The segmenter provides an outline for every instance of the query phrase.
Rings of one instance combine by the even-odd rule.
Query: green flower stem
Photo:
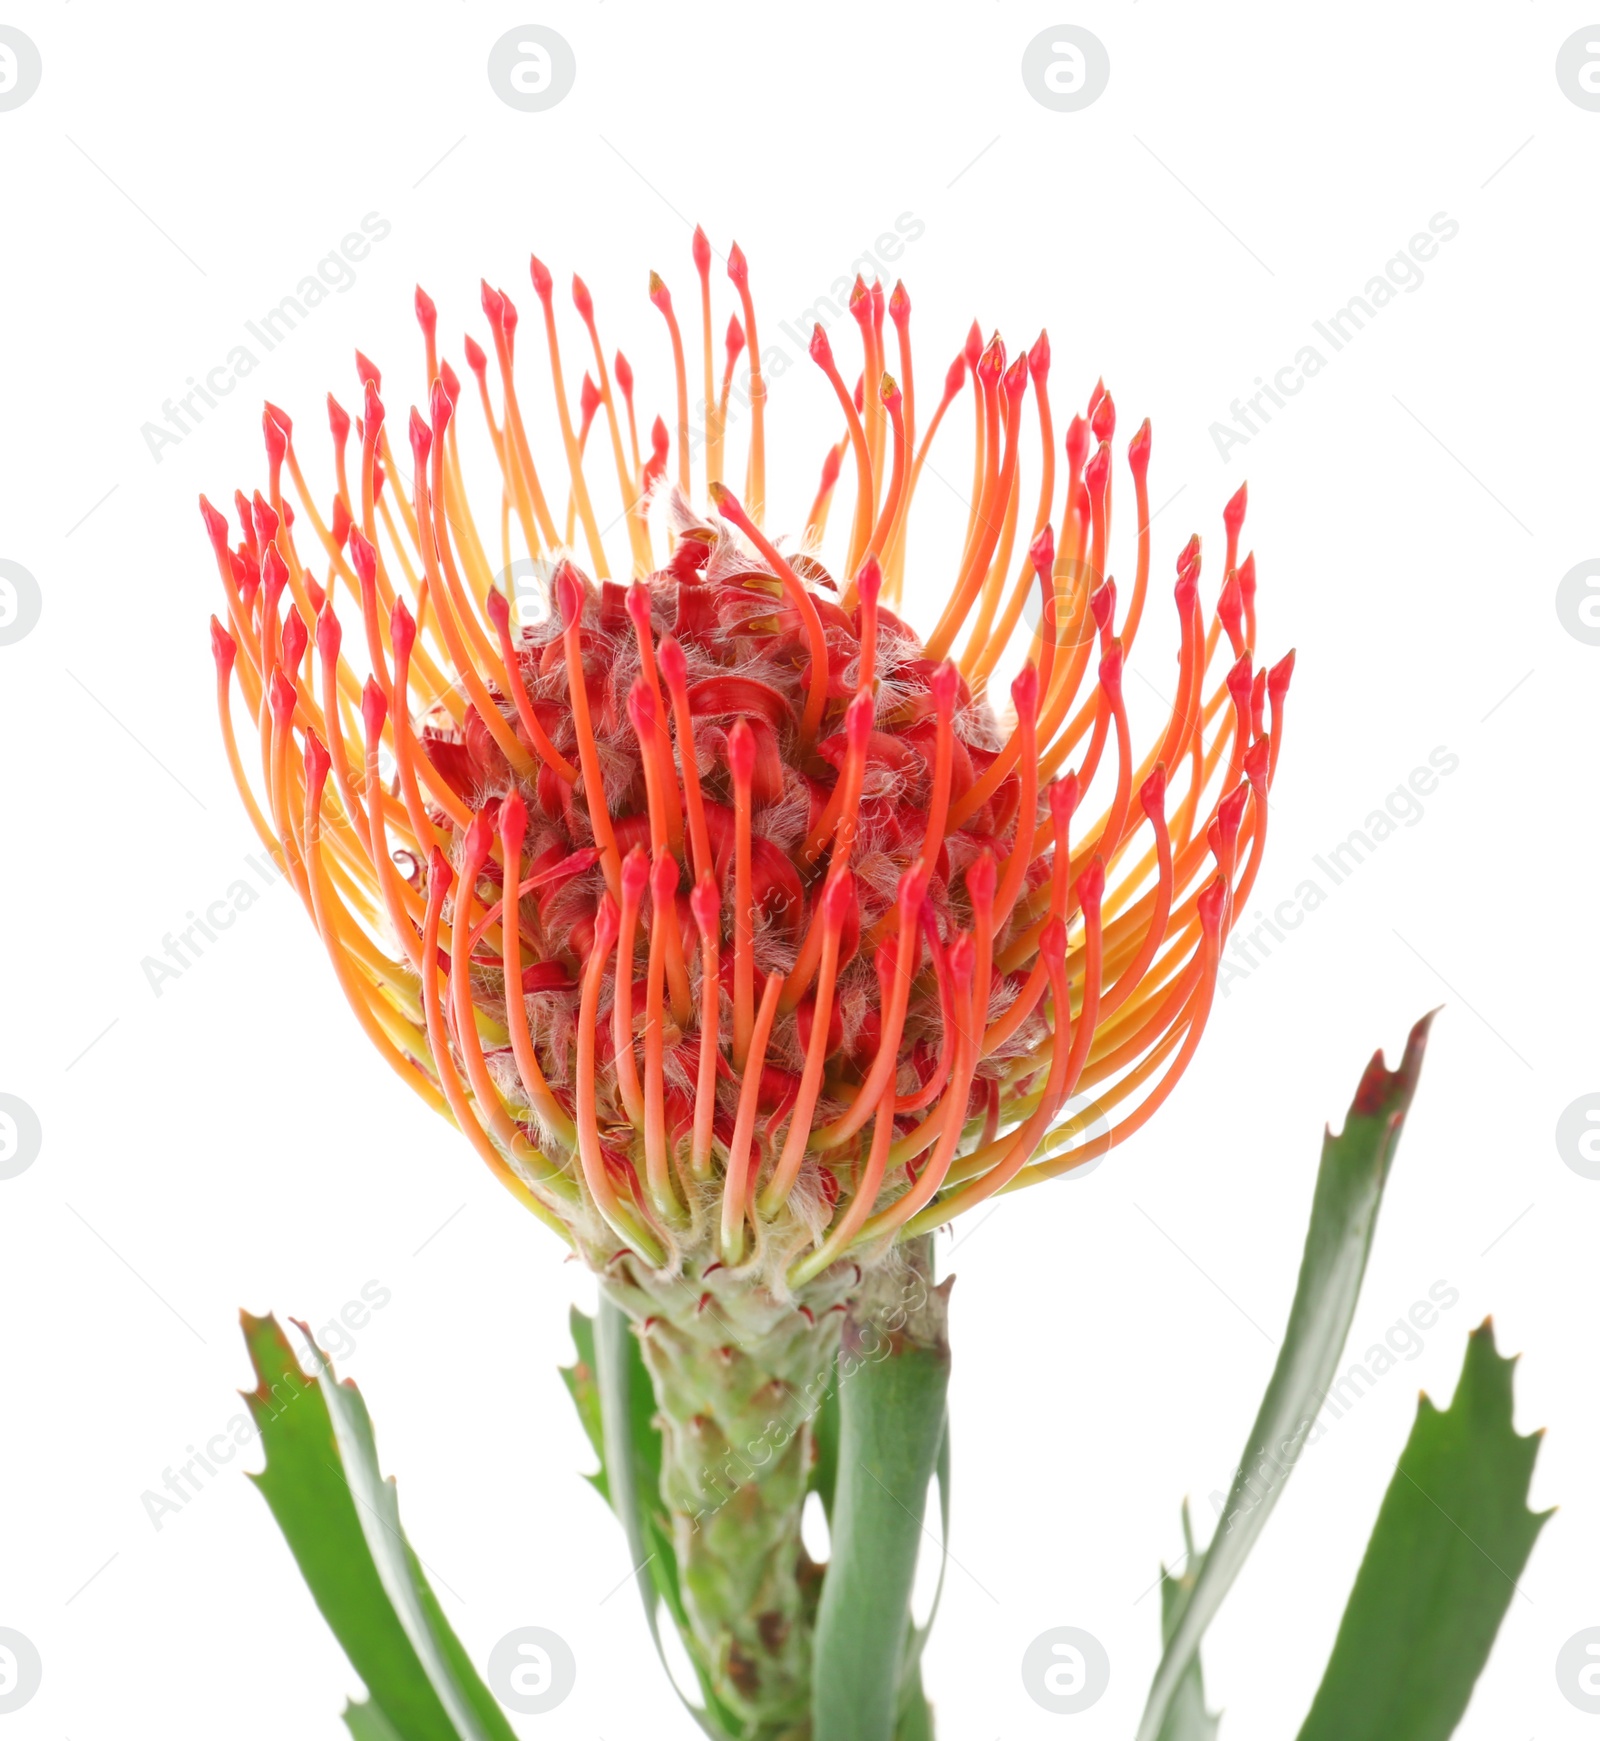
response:
[[[908,1308],[903,1298],[887,1313],[866,1303],[847,1318],[839,1355],[841,1431],[831,1521],[831,1554],[817,1617],[812,1669],[813,1741],[895,1741],[896,1734],[927,1736],[931,1731],[913,1652],[908,1651],[912,1586],[924,1534],[924,1511],[945,1431],[950,1354],[946,1335],[946,1288],[923,1286]],[[926,1284],[927,1252],[922,1250],[914,1274]]]
[[[831,1384],[843,1315],[839,1309],[847,1278],[823,1278],[796,1301],[782,1301],[748,1281],[729,1284],[726,1271],[661,1281],[631,1263],[615,1267],[604,1282],[606,1295],[629,1317],[654,1394],[660,1443],[659,1496],[667,1521],[690,1650],[708,1693],[749,1741],[781,1741],[804,1734],[810,1700],[812,1631],[822,1570],[805,1555],[800,1522],[815,1460],[814,1419]]]

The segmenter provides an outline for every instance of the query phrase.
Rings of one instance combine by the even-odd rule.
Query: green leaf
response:
[[[1207,1711],[1200,1658],[1197,1650],[1176,1689],[1161,1729],[1159,1741],[1217,1741],[1220,1719]],[[1186,1500],[1182,1509],[1182,1525],[1186,1548],[1186,1570],[1179,1576],[1162,1567],[1161,1580],[1162,1632],[1164,1643],[1169,1639],[1185,1604],[1193,1590],[1198,1562],[1195,1555],[1189,1510]]]
[[[1298,1741],[1442,1741],[1456,1730],[1540,1530],[1550,1513],[1530,1513],[1526,1500],[1541,1433],[1518,1437],[1513,1428],[1512,1359],[1498,1356],[1489,1320],[1470,1335],[1462,1374],[1450,1407],[1442,1412],[1422,1395],[1412,1431],[1380,1510],[1323,1679]]]
[[[394,1483],[380,1477],[370,1418],[354,1384],[335,1382],[327,1359],[312,1341],[320,1363],[317,1374],[306,1374],[276,1319],[240,1315],[258,1386],[244,1397],[260,1432],[268,1463],[256,1480],[324,1616],[369,1691],[369,1705],[349,1707],[346,1724],[365,1741],[449,1741],[516,1741],[513,1732],[450,1628],[401,1529]]]
[[[1399,1070],[1388,1072],[1381,1051],[1369,1063],[1339,1136],[1326,1132],[1296,1292],[1279,1355],[1215,1533],[1177,1615],[1151,1687],[1136,1741],[1159,1741],[1165,1715],[1185,1677],[1205,1631],[1238,1574],[1289,1477],[1332,1380],[1354,1314],[1385,1185],[1422,1062],[1431,1014],[1413,1026]]]
[[[352,1702],[347,1705],[342,1717],[353,1741],[400,1741],[399,1737],[377,1706],[369,1702],[358,1705]]]
[[[863,1328],[847,1319],[839,1363],[841,1432],[831,1533],[831,1555],[818,1612],[813,1659],[813,1730],[815,1741],[892,1741],[901,1711],[902,1688],[912,1631],[909,1610],[928,1490],[944,1443],[950,1356],[942,1332],[930,1339]]]
[[[815,1459],[808,1481],[809,1489],[819,1494],[825,1515],[831,1523],[837,1468],[840,1430],[837,1363],[835,1359],[819,1404],[811,1420]]]
[[[574,1305],[569,1315],[569,1327],[577,1353],[572,1366],[557,1369],[572,1399],[584,1432],[602,1465],[598,1472],[584,1476],[609,1504],[610,1498],[604,1465],[605,1457],[601,1402],[598,1383],[594,1339],[594,1321]]]

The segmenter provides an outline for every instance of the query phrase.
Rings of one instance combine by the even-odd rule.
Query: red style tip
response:
[[[620,927],[620,916],[616,904],[608,891],[602,897],[595,915],[593,940],[590,952],[599,954],[603,958],[615,945]]]
[[[584,424],[588,424],[598,410],[602,402],[600,390],[586,370],[580,388],[580,413]]]
[[[1265,787],[1270,766],[1271,743],[1267,737],[1259,737],[1250,745],[1243,759],[1243,770],[1251,786],[1259,792]]]
[[[447,392],[442,377],[433,382],[430,394],[430,413],[434,433],[442,438],[452,415],[454,407],[451,395]]]
[[[875,606],[881,593],[882,579],[882,571],[876,556],[869,555],[858,572],[856,578],[857,591],[864,605]]]
[[[415,469],[419,474],[425,470],[432,443],[432,430],[413,405],[410,412],[408,429]]]
[[[519,790],[514,788],[502,798],[499,810],[499,831],[511,858],[520,856],[520,848],[526,831],[527,817],[526,805]]]
[[[1244,613],[1242,593],[1236,571],[1230,570],[1218,598],[1217,613],[1229,635],[1230,640],[1235,646],[1242,645],[1244,638]]]
[[[657,712],[653,694],[646,680],[641,676],[635,680],[630,689],[627,701],[627,711],[629,719],[643,747],[653,740],[657,725]]]
[[[388,710],[386,697],[375,678],[369,677],[364,685],[362,697],[362,712],[368,746],[376,746],[381,737]]]
[[[571,291],[574,306],[581,318],[587,323],[593,318],[593,299],[584,281],[575,273],[572,278]]]
[[[495,833],[491,810],[487,808],[475,813],[464,835],[462,857],[462,873],[464,885],[475,881],[477,873],[489,857]]]
[[[1027,354],[1029,371],[1036,384],[1043,382],[1047,379],[1051,361],[1051,352],[1047,332],[1042,329],[1039,337]]]
[[[1093,411],[1090,421],[1092,431],[1097,441],[1108,444],[1115,434],[1116,416],[1114,401],[1110,393],[1103,393]]]
[[[1224,508],[1224,525],[1229,534],[1236,536],[1242,525],[1245,517],[1247,504],[1247,484],[1242,483],[1237,491]]]
[[[1290,686],[1296,654],[1292,648],[1279,662],[1270,669],[1268,676],[1268,695],[1275,708],[1280,705]]]
[[[1166,766],[1159,762],[1140,788],[1140,803],[1147,817],[1159,828],[1163,823],[1166,786]]]
[[[416,624],[403,598],[397,598],[391,613],[390,627],[392,643],[397,661],[408,658],[415,642]]]
[[[965,354],[958,354],[947,370],[944,385],[943,397],[946,402],[954,399],[964,385],[967,369]]]
[[[1080,906],[1086,918],[1098,916],[1105,885],[1106,875],[1104,860],[1097,854],[1089,866],[1078,879],[1076,889]]]
[[[911,309],[911,300],[902,282],[897,280],[889,297],[888,310],[890,317],[897,329],[903,330],[910,317]]]
[[[364,386],[369,382],[376,389],[381,391],[381,374],[377,366],[358,349],[355,353],[358,374],[358,378]]]
[[[1247,719],[1249,715],[1253,673],[1251,655],[1246,650],[1230,669],[1227,675],[1226,684],[1230,697]]]
[[[541,302],[548,302],[553,288],[553,280],[551,274],[537,256],[530,254],[530,275],[533,286]]]
[[[333,505],[330,532],[336,548],[343,549],[347,543],[353,522],[343,497],[336,497]]]
[[[1058,966],[1064,963],[1067,941],[1066,927],[1059,918],[1051,918],[1040,937],[1039,948],[1047,963]]]
[[[581,622],[584,600],[584,590],[575,568],[569,563],[563,563],[556,574],[555,589],[557,606],[564,628],[570,628]]]
[[[1127,458],[1130,468],[1136,478],[1142,480],[1147,473],[1150,457],[1152,432],[1150,420],[1146,418],[1139,427],[1129,445]]]
[[[497,635],[507,635],[509,631],[510,609],[508,599],[496,587],[491,587],[487,594],[485,603],[486,613]]]
[[[1093,591],[1090,596],[1089,607],[1098,631],[1102,634],[1106,632],[1111,621],[1115,602],[1114,584],[1108,579]]]
[[[252,497],[251,512],[258,546],[264,551],[273,544],[279,525],[279,516],[258,490]]]
[[[621,875],[621,886],[625,901],[634,905],[639,904],[650,881],[651,867],[649,855],[642,845],[636,843],[624,858]]]
[[[384,408],[380,399],[376,383],[369,380],[365,386],[363,415],[365,435],[375,440],[384,422]]]
[[[1219,930],[1228,892],[1227,878],[1220,872],[1197,897],[1197,909],[1205,934],[1214,936]]]
[[[926,894],[932,874],[931,867],[919,857],[900,877],[897,889],[897,905],[903,929],[908,927],[917,913]]]
[[[619,390],[626,396],[631,396],[634,384],[633,368],[624,354],[619,350],[615,353],[614,370]]]
[[[331,392],[327,394],[326,403],[329,426],[335,443],[342,447],[347,439],[351,424],[351,418]]]
[[[1084,484],[1091,494],[1091,499],[1101,493],[1110,474],[1112,461],[1110,445],[1103,441],[1089,461],[1084,473]]]
[[[331,759],[329,753],[314,730],[308,730],[305,735],[305,746],[304,750],[306,774],[313,806],[319,802],[321,793],[331,766]]]
[[[436,307],[431,297],[419,285],[415,288],[414,307],[418,322],[426,338],[431,341],[435,335],[437,320]]]
[[[1053,528],[1047,522],[1029,548],[1029,558],[1036,576],[1047,577],[1053,572],[1055,552]]]
[[[718,937],[720,922],[720,901],[712,873],[708,870],[702,873],[691,893],[690,902],[692,916],[703,939],[710,940]]]
[[[485,373],[487,362],[486,352],[469,333],[463,340],[463,350],[470,369],[481,378]]]
[[[480,280],[480,304],[493,332],[503,330],[504,320],[504,300],[500,293],[488,284],[487,280]]]
[[[975,945],[969,932],[961,931],[952,939],[947,952],[947,962],[955,988],[960,992],[966,992],[971,986],[975,968]]]
[[[1242,782],[1219,801],[1216,814],[1224,845],[1230,850],[1238,835],[1242,822],[1245,804],[1249,794],[1249,786]]]
[[[214,614],[210,619],[210,637],[213,656],[220,676],[225,679],[231,671],[236,655],[237,648],[234,640],[222,626]]]
[[[1013,703],[1019,719],[1031,718],[1036,714],[1039,696],[1039,675],[1036,667],[1030,662],[1018,672],[1011,685]]]
[[[454,872],[436,843],[430,850],[428,869],[428,890],[430,901],[437,898],[441,901],[450,888],[454,880]]]
[[[1051,783],[1047,793],[1058,844],[1064,837],[1064,831],[1079,802],[1080,792],[1079,780],[1075,771],[1070,771],[1065,777]]]
[[[841,929],[845,923],[855,902],[855,879],[847,868],[841,866],[830,873],[823,891],[821,906],[823,925],[833,929]]]
[[[697,225],[694,231],[692,241],[692,258],[697,269],[703,276],[708,272],[711,258],[711,247],[703,228]]]
[[[843,446],[836,446],[829,449],[825,457],[820,480],[820,490],[824,492],[831,489],[837,482],[841,469],[843,454]]]
[[[741,718],[735,722],[727,736],[727,751],[730,770],[737,785],[748,786],[753,778],[756,755],[756,744],[754,735],[746,721]]]
[[[1028,379],[1028,361],[1025,354],[1018,356],[1005,373],[1003,384],[1007,394],[1014,403],[1020,400]]]
[[[975,318],[969,329],[964,349],[964,359],[968,367],[975,371],[982,356],[984,348],[981,330]]]
[[[666,636],[660,643],[657,649],[658,664],[670,690],[675,691],[685,684],[687,679],[687,662],[681,645],[674,636]]]
[[[650,869],[650,885],[652,901],[658,913],[665,911],[674,900],[678,889],[680,878],[679,865],[671,852],[663,848]]]
[[[975,914],[987,914],[992,906],[998,879],[996,862],[992,851],[984,849],[969,865],[965,874],[966,887]]]
[[[725,339],[725,345],[730,367],[745,348],[745,334],[737,316],[730,318]]]
[[[287,566],[275,545],[268,545],[262,565],[262,577],[268,598],[275,601],[288,580]]]
[[[1113,703],[1121,698],[1124,652],[1120,639],[1113,638],[1098,667],[1098,679],[1101,687]]]
[[[229,553],[230,545],[229,541],[230,531],[227,519],[209,501],[202,493],[199,498],[199,505],[208,534],[219,559],[225,559]]]
[[[269,401],[264,401],[263,413],[264,421],[274,424],[286,443],[292,436],[292,421],[288,413]]]
[[[960,683],[959,669],[948,658],[937,667],[930,681],[929,688],[934,699],[938,717],[948,720],[953,714]]]
[[[459,399],[460,393],[460,379],[447,359],[440,363],[440,378],[452,408]]]
[[[1081,472],[1089,448],[1089,432],[1087,423],[1082,416],[1075,414],[1069,424],[1065,442],[1065,449],[1070,468],[1074,474]]]
[[[270,707],[275,721],[286,728],[292,718],[296,703],[296,687],[280,667],[274,671],[269,687],[270,693]]]
[[[507,292],[502,287],[499,292],[503,311],[502,317],[505,334],[508,342],[512,339],[518,320],[517,310]]]
[[[902,394],[894,378],[886,372],[880,378],[879,396],[885,406],[892,412],[896,411],[902,403]]]
[[[331,602],[326,602],[319,611],[316,622],[316,644],[320,655],[326,660],[337,660],[342,640],[342,629]]]
[[[671,299],[667,288],[659,274],[652,270],[649,275],[648,294],[653,304],[664,313],[671,312]]]
[[[353,527],[350,534],[349,547],[352,564],[363,587],[374,583],[376,571],[376,554],[374,546],[368,541],[360,528]]]
[[[742,289],[748,285],[748,267],[746,258],[739,244],[735,241],[731,245],[727,263],[727,276],[736,286]]]
[[[1237,574],[1240,588],[1247,605],[1253,600],[1257,589],[1256,563],[1253,552],[1249,552],[1237,568]]]

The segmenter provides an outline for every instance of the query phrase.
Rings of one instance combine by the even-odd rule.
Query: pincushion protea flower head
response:
[[[304,475],[289,415],[266,407],[267,488],[236,499],[242,537],[202,498],[227,607],[212,624],[222,736],[247,809],[301,896],[359,1023],[400,1077],[461,1128],[502,1182],[602,1268],[622,1249],[656,1272],[747,1269],[780,1298],[846,1260],[845,1271],[999,1193],[1048,1180],[1105,1152],[1146,1122],[1193,1057],[1211,1008],[1220,946],[1261,865],[1291,661],[1256,669],[1254,558],[1238,556],[1245,489],[1226,505],[1222,588],[1206,621],[1197,536],[1179,553],[1175,594],[1182,642],[1170,718],[1141,756],[1132,743],[1121,684],[1150,578],[1149,422],[1127,446],[1137,550],[1125,598],[1109,574],[1116,408],[1100,384],[1067,428],[1060,490],[1046,336],[1016,358],[973,328],[923,429],[917,423],[908,296],[857,282],[851,303],[864,361],[853,395],[820,325],[810,349],[843,423],[805,526],[786,551],[764,529],[766,400],[747,265],[736,245],[727,266],[740,303],[715,383],[709,248],[698,231],[706,487],[694,496],[687,359],[671,295],[651,274],[676,376],[676,436],[658,417],[642,464],[628,359],[607,366],[589,290],[575,277],[571,295],[594,358],[572,420],[549,271],[531,262],[557,414],[552,442],[535,442],[518,401],[513,299],[482,286],[490,345],[464,340],[499,479],[468,481],[457,431],[464,383],[438,352],[434,303],[416,292],[427,365],[403,444],[392,443],[378,368],[358,352],[361,417],[328,400],[337,484],[326,514]],[[960,551],[914,550],[910,516],[931,443],[962,393],[970,394],[975,453],[968,528]],[[633,578],[613,579],[584,454],[602,420]],[[948,603],[923,639],[893,610],[912,560],[949,579]],[[497,580],[485,518],[507,575],[519,542],[546,580],[545,609],[522,622]],[[724,482],[730,394],[739,355],[748,355],[749,444],[741,496]],[[829,508],[846,459],[856,491],[840,567],[824,565]],[[1041,469],[1029,534],[1020,456],[1036,420]],[[236,735],[234,689],[259,741],[259,799]],[[1025,660],[1002,702],[993,677],[1014,644]]]
[[[360,418],[328,398],[336,487],[325,514],[303,471],[288,414],[266,407],[267,488],[235,499],[242,537],[202,498],[227,609],[212,625],[223,741],[251,821],[294,883],[359,1023],[395,1072],[464,1133],[501,1182],[583,1254],[633,1321],[655,1390],[683,1634],[709,1699],[747,1737],[803,1733],[818,1579],[799,1538],[813,1448],[808,1418],[832,1371],[842,1321],[926,1269],[922,1235],[980,1202],[1082,1166],[1139,1129],[1171,1091],[1201,1042],[1226,932],[1260,870],[1291,661],[1256,670],[1254,559],[1239,556],[1244,489],[1226,506],[1222,587],[1207,618],[1197,537],[1177,557],[1178,671],[1169,717],[1141,756],[1132,742],[1122,671],[1145,611],[1151,557],[1148,422],[1130,441],[1134,575],[1123,596],[1109,573],[1116,409],[1101,385],[1068,424],[1060,478],[1046,337],[1018,357],[973,329],[919,426],[907,294],[857,282],[850,304],[864,361],[853,393],[820,326],[810,350],[842,423],[804,526],[783,546],[765,530],[767,396],[746,262],[735,245],[726,264],[739,301],[716,378],[709,245],[697,230],[704,466],[694,489],[688,361],[669,290],[650,276],[674,368],[676,433],[657,417],[641,460],[631,365],[605,357],[588,288],[571,284],[592,359],[572,419],[549,271],[532,260],[557,427],[536,443],[517,397],[517,307],[504,291],[481,289],[490,344],[463,344],[499,477],[468,476],[460,378],[438,351],[434,303],[417,291],[426,365],[403,441],[391,441],[379,369],[359,352]],[[910,516],[931,444],[965,392],[975,441],[970,513],[959,550],[915,547]],[[748,445],[741,492],[725,482],[730,400],[739,357],[748,355]],[[949,592],[923,639],[896,609],[913,560]],[[620,499],[604,529],[583,461],[595,431]],[[847,536],[826,556],[830,507],[847,460],[855,491]],[[1019,458],[1036,427],[1041,476],[1030,505]],[[543,592],[510,599],[499,581],[531,563]],[[630,579],[613,578],[604,533],[622,527]],[[254,727],[252,783],[234,721]],[[919,1319],[938,1340],[943,1302]]]

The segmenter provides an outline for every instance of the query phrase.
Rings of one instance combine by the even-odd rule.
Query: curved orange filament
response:
[[[751,1149],[758,1104],[761,1077],[783,977],[774,972],[767,976],[760,1004],[753,1023],[732,1138],[729,1147],[722,1202],[720,1237],[722,1261],[731,1267],[738,1264],[742,1258]]]

